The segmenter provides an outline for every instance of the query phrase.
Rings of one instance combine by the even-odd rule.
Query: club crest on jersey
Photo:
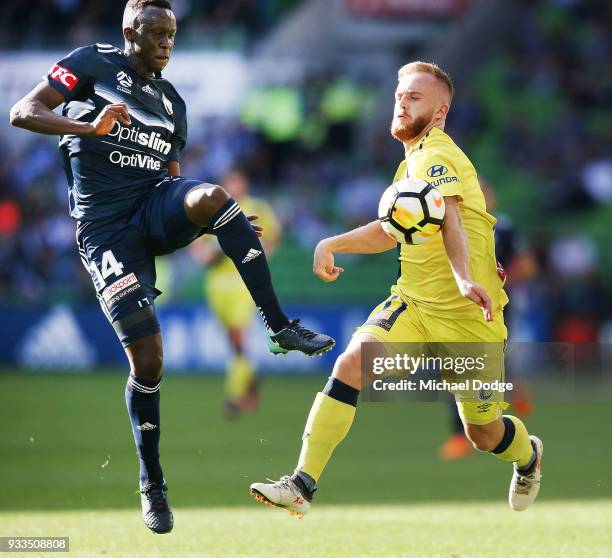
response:
[[[173,115],[173,106],[170,100],[163,94],[162,95],[162,100],[167,113],[170,115]]]
[[[116,76],[119,83],[117,87],[118,90],[126,93],[131,94],[131,88],[133,81],[131,77],[125,71],[119,71]]]
[[[58,82],[65,86],[68,90],[72,90],[78,82],[79,78],[74,74],[65,68],[57,64],[56,64],[49,70],[49,74],[50,79]]]

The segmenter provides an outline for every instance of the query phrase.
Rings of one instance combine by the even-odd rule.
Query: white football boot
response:
[[[283,509],[292,515],[301,519],[309,510],[311,506],[310,502],[291,479],[289,475],[281,477],[277,482],[269,479],[270,483],[254,483],[250,485],[250,493],[256,500],[269,506],[278,507]]]
[[[543,454],[543,443],[537,436],[530,436],[531,443],[535,444],[536,454],[536,461],[534,470],[532,474],[525,476],[521,475],[518,471],[516,465],[514,465],[514,471],[509,490],[509,504],[512,509],[516,511],[523,511],[534,501],[538,494],[540,489],[541,473],[541,462]]]

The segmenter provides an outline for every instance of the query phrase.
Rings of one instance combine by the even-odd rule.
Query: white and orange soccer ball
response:
[[[378,211],[378,217],[383,229],[388,236],[401,243],[408,244],[421,244],[433,238],[440,230],[443,224],[445,215],[445,205],[443,196],[430,184],[424,180],[413,178],[405,178],[394,183],[386,189],[381,198]]]

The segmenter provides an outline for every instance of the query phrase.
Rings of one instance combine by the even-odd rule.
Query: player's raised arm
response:
[[[334,253],[371,254],[387,251],[396,247],[397,243],[385,234],[378,220],[337,236],[324,239],[318,243],[314,253],[313,272],[322,280],[326,282],[335,281],[344,269],[334,265]]]
[[[53,135],[73,134],[78,135],[107,135],[118,120],[122,124],[127,125],[131,123],[126,104],[121,103],[109,104],[104,108],[93,122],[84,122],[56,114],[53,110],[66,100],[61,93],[44,82],[42,82],[12,107],[10,113],[10,123],[15,126],[39,133]]]
[[[468,244],[465,230],[463,226],[456,196],[445,196],[446,212],[445,220],[442,229],[442,234],[446,251],[460,292],[464,296],[477,304],[482,308],[486,321],[492,321],[493,315],[491,299],[483,288],[474,282],[471,276]]]

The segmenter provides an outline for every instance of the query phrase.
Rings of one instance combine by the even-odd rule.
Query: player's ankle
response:
[[[291,477],[291,479],[298,488],[306,500],[311,502],[315,493],[317,489],[316,481],[312,477],[306,473],[302,471],[296,471]]]
[[[537,448],[534,442],[532,440],[531,443],[533,450],[532,456],[530,460],[524,467],[520,467],[516,463],[516,469],[519,474],[523,476],[527,476],[531,475],[535,471],[537,459]]]
[[[317,488],[317,482],[309,474],[302,471],[295,471],[291,477],[291,479],[306,499],[311,503]]]

